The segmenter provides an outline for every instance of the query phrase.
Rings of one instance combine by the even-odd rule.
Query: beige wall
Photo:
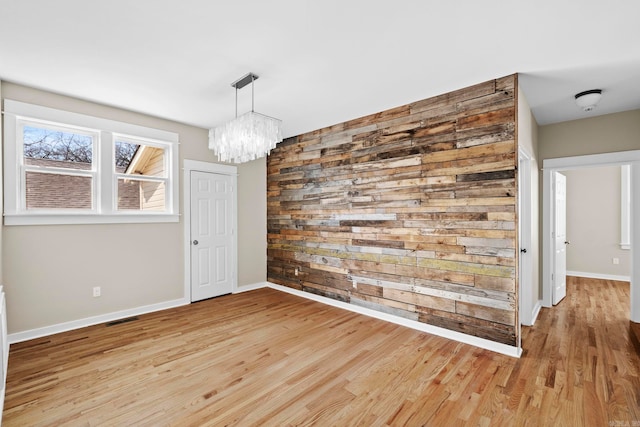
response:
[[[531,225],[530,236],[531,246],[527,248],[527,252],[531,257],[531,274],[530,281],[531,287],[528,289],[522,289],[523,294],[527,291],[527,295],[522,295],[521,298],[527,298],[532,306],[527,308],[533,310],[533,305],[541,299],[542,289],[540,279],[540,260],[541,258],[539,240],[538,236],[540,232],[539,219],[539,182],[538,125],[532,113],[524,94],[519,87],[518,94],[518,141],[519,149],[523,149],[531,159],[530,162],[531,186],[530,190],[531,200]]]
[[[38,226],[3,226],[4,238],[4,283],[7,291],[9,333],[18,332],[178,299],[182,298],[184,292],[183,223],[178,223],[156,224]],[[184,158],[210,162],[216,162],[214,154],[209,150],[207,130],[9,83],[2,82],[2,98],[16,100],[179,133],[180,143],[180,168]],[[244,249],[264,244],[266,233],[257,231],[239,242],[239,265],[246,265],[253,255],[244,256]],[[241,204],[247,202],[257,205],[256,210],[265,209],[266,203],[257,198],[249,200],[240,196],[240,212],[248,209]],[[102,297],[93,299],[91,291],[94,286],[102,286]],[[240,285],[253,278],[241,275]],[[180,193],[180,212],[184,202]]]
[[[587,273],[597,275],[630,277],[630,251],[620,249],[621,207],[621,167],[604,167],[573,170],[562,172],[567,178],[567,237],[571,243],[567,248],[567,268],[568,272]],[[613,265],[612,258],[618,258],[621,264]]]
[[[545,159],[634,150],[640,149],[640,110],[629,111],[543,126],[539,129],[539,148],[540,162]]]
[[[266,158],[238,165],[238,245],[242,250],[242,255],[238,261],[238,274],[239,286],[266,282],[266,267],[267,263],[266,254],[267,217],[266,208]]]

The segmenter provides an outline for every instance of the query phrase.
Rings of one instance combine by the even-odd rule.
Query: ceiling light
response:
[[[575,95],[575,100],[577,105],[587,112],[592,111],[600,100],[602,96],[602,90],[598,89],[594,89],[581,92]]]
[[[259,77],[251,72],[231,84],[236,90],[236,118],[224,124],[209,131],[209,148],[217,154],[219,161],[225,162],[242,163],[257,159],[268,155],[278,142],[282,141],[282,120],[254,112],[254,83]],[[252,110],[238,117],[237,109],[238,101],[238,90],[244,87],[251,82],[252,92]]]

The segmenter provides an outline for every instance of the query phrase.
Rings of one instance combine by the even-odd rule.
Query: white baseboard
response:
[[[268,286],[268,282],[260,282],[248,285],[238,286],[234,292],[233,291],[234,294],[263,288]]]
[[[535,302],[535,303],[530,314],[530,317],[524,316],[520,316],[521,324],[524,326],[532,326],[534,325],[540,310],[542,306],[542,301],[539,300]],[[527,312],[523,312],[523,314],[525,313]]]
[[[267,282],[261,282],[239,287],[233,293],[239,293],[267,287],[315,301],[407,327],[417,330],[499,353],[514,357],[521,357],[522,348],[507,345],[427,324],[339,301],[318,295]],[[9,334],[8,339],[10,344],[24,341],[97,324],[185,305],[190,303],[186,298],[169,301],[77,320],[25,331]],[[540,305],[538,301],[536,315]]]
[[[613,275],[594,273],[587,272],[571,271],[567,271],[566,274],[568,276],[574,276],[588,278],[608,280],[630,282],[631,280],[630,276],[625,276]]]
[[[267,286],[271,288],[332,306],[344,309],[371,317],[386,321],[434,335],[440,336],[449,339],[510,356],[519,358],[522,353],[522,349],[517,347],[499,343],[439,327],[400,317],[347,303],[318,295],[267,282]]]
[[[183,298],[164,302],[105,314],[53,325],[10,334],[8,336],[8,340],[10,344],[16,343],[72,330],[134,316],[186,305],[190,303],[187,299]]]
[[[531,326],[533,326],[534,325],[536,320],[542,307],[542,301],[540,300],[538,300],[535,305],[533,309],[532,315],[532,319]]]

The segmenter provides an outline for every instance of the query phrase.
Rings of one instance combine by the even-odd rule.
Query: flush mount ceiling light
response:
[[[282,141],[282,121],[278,119],[254,112],[254,82],[260,77],[253,73],[249,73],[231,84],[236,90],[236,118],[224,124],[209,131],[209,148],[217,154],[219,161],[238,163],[242,163],[257,159],[268,155],[278,142]],[[252,110],[238,117],[237,109],[238,101],[238,90],[244,87],[251,82],[252,94]]]
[[[602,90],[598,89],[594,89],[581,92],[575,95],[575,100],[576,104],[580,107],[586,112],[592,111],[600,100],[602,96]]]

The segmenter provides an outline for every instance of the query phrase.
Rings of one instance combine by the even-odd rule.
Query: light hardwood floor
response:
[[[431,426],[467,425],[640,426],[639,356],[630,335],[631,327],[628,317],[629,287],[627,283],[569,278],[567,298],[552,310],[543,309],[534,328],[523,329],[524,355],[518,360],[268,289],[227,296],[153,314],[141,316],[139,320],[108,327],[100,325],[18,344],[11,347],[3,426],[85,425],[144,426],[294,425]]]

